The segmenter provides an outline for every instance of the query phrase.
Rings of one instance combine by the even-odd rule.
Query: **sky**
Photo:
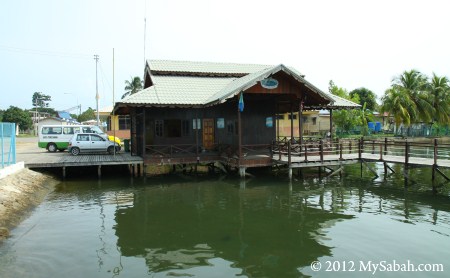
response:
[[[349,91],[362,87],[370,89],[380,98],[390,86],[393,79],[406,70],[416,69],[427,75],[450,76],[449,0],[379,0],[375,1],[347,0],[280,0],[276,1],[230,0],[225,1],[201,0],[1,0],[0,5],[0,110],[15,106],[25,109],[32,108],[32,94],[37,91],[51,96],[50,107],[63,111],[81,103],[82,112],[89,107],[96,108],[96,83],[99,91],[99,108],[110,106],[124,94],[125,81],[137,76],[143,77],[145,59],[154,59],[269,64],[273,65],[282,64],[293,67],[305,75],[307,80],[326,92],[330,80]],[[94,55],[99,55],[97,70]]]

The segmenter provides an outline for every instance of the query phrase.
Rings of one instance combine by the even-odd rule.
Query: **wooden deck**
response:
[[[134,176],[142,175],[144,170],[143,163],[143,158],[139,156],[133,156],[127,152],[120,152],[115,155],[110,155],[106,153],[94,154],[81,154],[77,156],[73,156],[67,152],[58,152],[52,153],[48,152],[44,149],[37,147],[37,138],[18,138],[16,149],[17,150],[16,159],[18,161],[23,161],[26,168],[62,168],[63,178],[65,175],[66,167],[98,166],[98,175],[101,176],[101,166],[121,165],[125,165],[129,167],[130,173],[136,175]]]
[[[87,166],[110,165],[122,165],[139,164],[143,163],[143,159],[138,156],[133,156],[129,153],[120,152],[115,155],[103,154],[81,154],[77,156],[74,156],[63,151],[62,155],[57,155],[53,156],[50,152],[48,155],[41,155],[39,161],[27,162],[25,160],[25,166],[28,168],[35,168],[58,167],[66,167]]]

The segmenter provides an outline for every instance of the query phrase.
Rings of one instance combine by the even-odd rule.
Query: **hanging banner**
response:
[[[243,93],[240,93],[240,98],[238,103],[238,107],[240,112],[243,112],[244,108],[244,106]]]

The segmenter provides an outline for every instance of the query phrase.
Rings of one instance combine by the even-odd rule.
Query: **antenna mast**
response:
[[[99,114],[99,109],[98,104],[99,100],[98,87],[98,79],[97,68],[99,57],[99,55],[94,55],[94,59],[96,62],[96,98],[96,116],[97,126],[100,127]]]

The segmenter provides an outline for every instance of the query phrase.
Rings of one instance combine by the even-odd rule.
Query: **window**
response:
[[[63,130],[64,134],[73,134],[78,133],[80,132],[80,128],[78,127],[64,127]]]
[[[227,134],[229,135],[233,135],[234,131],[234,125],[232,121],[227,121]]]
[[[103,141],[105,140],[101,137],[96,135],[91,135],[91,141]]]
[[[302,122],[305,123],[309,122],[308,121],[308,117],[303,116],[302,118]]]
[[[193,119],[193,129],[201,129],[201,120],[199,119]]]
[[[182,123],[182,136],[189,136],[190,125],[188,120],[183,120]]]
[[[119,125],[119,130],[126,130],[130,129],[130,116],[128,115],[121,115],[118,117]]]
[[[167,137],[171,138],[176,137],[181,137],[181,120],[177,119],[169,119],[164,121],[164,126],[165,130],[164,130]]]
[[[284,115],[282,114],[278,114],[280,115],[276,115],[276,119],[279,120],[284,120]]]
[[[312,124],[315,125],[316,125],[317,121],[317,117],[313,117],[312,120]]]
[[[269,128],[273,127],[273,118],[271,117],[266,117],[266,127],[270,127]]]
[[[162,137],[163,135],[163,121],[161,120],[156,120],[155,123],[155,135],[159,137]]]
[[[223,129],[224,127],[224,118],[217,118],[217,128],[219,129]]]
[[[77,141],[89,141],[89,135],[82,134],[80,135],[81,134],[77,135]]]
[[[47,127],[42,129],[42,134],[61,134],[62,132],[62,128],[60,127]]]
[[[292,119],[295,119],[293,120],[297,119],[297,114],[293,114],[292,117]],[[291,114],[289,114],[288,117],[289,120],[291,120]]]

